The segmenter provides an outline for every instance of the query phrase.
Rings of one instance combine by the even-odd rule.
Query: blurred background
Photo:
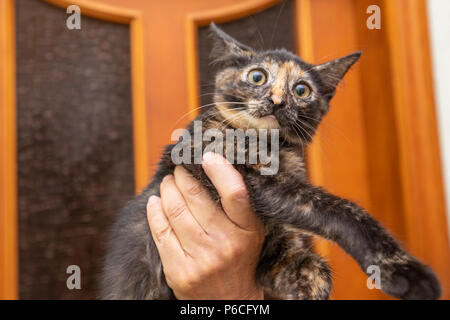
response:
[[[119,209],[149,182],[163,147],[169,142],[172,131],[183,126],[195,116],[197,107],[210,103],[215,71],[208,59],[210,48],[207,27],[212,20],[240,41],[257,49],[287,48],[311,63],[322,63],[359,50],[364,51],[361,60],[347,75],[331,104],[331,108],[308,152],[308,170],[313,182],[364,206],[413,254],[432,267],[439,276],[444,290],[443,299],[450,299],[450,257],[446,203],[450,196],[450,143],[450,66],[450,2],[446,0],[69,0],[0,0],[0,299],[94,299],[108,232]],[[334,270],[333,299],[389,299],[378,290],[367,289],[367,277],[350,257],[335,245],[318,239],[316,249],[328,259]],[[73,264],[81,270],[81,289],[70,289],[67,284]],[[80,10],[80,20],[74,8],[75,4]]]

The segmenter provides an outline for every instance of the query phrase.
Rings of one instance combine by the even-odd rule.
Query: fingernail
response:
[[[217,153],[212,152],[208,152],[203,155],[203,163],[209,165],[216,165],[221,164],[221,165],[229,163],[223,156]]]
[[[148,206],[149,204],[150,206],[156,203],[157,203],[159,198],[157,196],[153,195],[149,198],[148,202]]]
[[[163,178],[162,182],[168,181],[174,177],[171,175],[167,175]]]
[[[203,155],[203,161],[207,164],[209,164],[213,162],[215,158],[215,154],[212,152],[208,152]]]

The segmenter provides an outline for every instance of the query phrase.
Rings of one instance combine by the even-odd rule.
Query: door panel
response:
[[[155,169],[163,146],[170,142],[171,131],[184,125],[197,114],[195,108],[210,102],[211,84],[214,71],[208,64],[209,44],[206,36],[208,24],[213,20],[241,41],[257,48],[283,47],[295,51],[308,62],[321,63],[358,50],[364,51],[361,60],[347,75],[331,104],[331,108],[308,151],[308,168],[312,181],[339,195],[352,199],[366,208],[379,220],[413,253],[436,270],[444,288],[444,298],[450,298],[450,262],[429,53],[425,0],[244,0],[186,0],[158,1],[130,0],[63,0],[29,1],[53,12],[55,19],[44,23],[46,33],[37,35],[40,45],[24,37],[23,31],[33,34],[37,31],[18,20],[16,32],[14,21],[14,0],[0,0],[0,121],[2,128],[0,139],[0,275],[0,296],[17,298],[17,246],[20,253],[20,292],[22,297],[32,297],[41,286],[44,297],[94,297],[94,270],[98,270],[99,262],[94,256],[101,255],[105,222],[127,197],[144,186]],[[318,240],[317,249],[330,260],[335,272],[333,299],[387,298],[378,291],[366,289],[366,276],[351,258],[335,245]],[[85,293],[64,292],[64,270],[58,270],[54,283],[45,275],[38,276],[35,287],[31,278],[39,270],[45,270],[48,257],[66,262],[77,256],[88,272]],[[65,24],[64,8],[71,4],[79,4],[84,14],[82,31],[68,35],[58,31],[53,23]],[[382,30],[370,30],[366,27],[367,7],[374,4],[381,8]],[[73,181],[73,187],[50,194],[44,186],[66,185]],[[57,45],[48,39],[59,38],[72,52],[61,54]],[[16,36],[19,49],[17,56],[17,95],[15,91],[15,40]],[[18,19],[38,19],[31,13],[19,13]],[[27,254],[33,246],[43,252],[39,262],[39,253]],[[49,47],[37,52],[29,50],[37,45]],[[53,229],[42,236],[32,230]],[[16,236],[16,217],[19,222],[19,242]],[[42,63],[41,67],[28,63],[33,59]],[[41,219],[27,212],[41,212]],[[21,239],[22,229],[31,234]],[[101,156],[95,153],[96,149],[106,150]],[[104,68],[105,60],[115,68]],[[63,262],[58,262],[53,268],[62,268]],[[78,158],[84,158],[77,165],[71,166]],[[97,81],[89,81],[93,71]],[[78,58],[85,61],[80,64],[73,61]],[[16,136],[15,111],[18,115]],[[60,106],[70,107],[66,113]],[[98,244],[86,248],[88,242]],[[71,58],[73,63],[62,64]]]
[[[37,0],[16,1],[17,71],[17,121],[18,189],[19,299],[83,299],[96,297],[98,275],[108,230],[117,212],[134,193],[134,180],[129,27],[124,25],[82,16],[82,32],[72,31],[62,27],[60,23],[67,16],[64,10]],[[68,275],[65,271],[69,265],[77,265],[81,268],[82,290],[67,290],[66,281]],[[45,16],[38,29],[34,22]]]

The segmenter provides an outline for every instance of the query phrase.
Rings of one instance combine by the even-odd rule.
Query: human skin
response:
[[[151,232],[160,255],[167,283],[178,299],[264,299],[264,290],[255,283],[255,272],[264,239],[264,226],[256,216],[250,204],[246,187],[242,177],[231,164],[219,155],[212,153],[208,153],[203,156],[202,167],[220,195],[222,208],[211,199],[205,188],[182,167],[176,167],[173,176],[169,175],[164,178],[160,187],[161,198],[154,196],[150,197],[147,206],[147,216]]]

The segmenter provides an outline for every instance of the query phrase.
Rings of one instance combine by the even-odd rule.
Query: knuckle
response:
[[[177,287],[178,287],[180,291],[187,292],[193,290],[198,286],[200,282],[200,278],[196,273],[192,272],[191,272],[189,273],[188,273],[177,281]]]
[[[159,242],[163,242],[166,237],[170,234],[170,229],[171,229],[169,225],[166,226],[156,231],[155,234],[156,240]]]
[[[174,274],[170,275],[166,275],[166,281],[170,288],[177,291],[185,292],[189,290],[187,283],[184,277],[180,276],[177,272],[177,275]]]
[[[173,290],[178,290],[178,282],[174,279],[167,273],[165,273],[166,281],[168,286]]]
[[[240,245],[234,241],[230,240],[225,240],[223,241],[222,250],[222,257],[227,261],[233,261],[238,258],[239,258],[242,252],[242,249]]]
[[[221,259],[215,258],[217,259],[211,258],[210,259],[209,257],[208,262],[204,263],[203,266],[202,274],[206,277],[217,274],[218,273],[222,270],[223,266],[223,261],[222,263]]]
[[[227,197],[229,201],[236,202],[241,202],[248,201],[248,194],[247,190],[245,186],[240,186],[238,187],[237,187],[230,192]]]
[[[198,231],[194,232],[193,231],[193,235],[199,244],[201,244],[205,243],[208,239],[208,237],[204,230],[200,228]]]
[[[186,190],[188,194],[189,195],[194,197],[200,195],[204,190],[200,182],[196,181],[192,181],[194,182],[190,182]]]
[[[176,219],[180,216],[186,211],[186,207],[185,205],[181,203],[177,203],[170,206],[169,206],[167,214],[170,219]]]

